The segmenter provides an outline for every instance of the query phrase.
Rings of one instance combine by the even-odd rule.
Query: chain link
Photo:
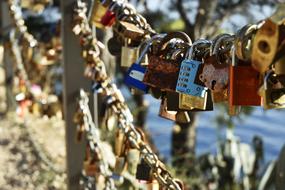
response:
[[[83,121],[85,129],[84,131],[86,134],[87,140],[89,144],[91,151],[99,158],[98,161],[99,170],[100,172],[104,177],[106,181],[105,188],[103,189],[108,190],[116,190],[115,184],[113,179],[112,177],[112,173],[109,168],[109,165],[107,159],[103,156],[102,151],[103,150],[102,143],[100,136],[100,131],[93,121],[90,109],[88,105],[89,100],[88,96],[85,91],[81,89],[80,92],[80,98],[78,102],[79,106],[80,109],[83,114]]]

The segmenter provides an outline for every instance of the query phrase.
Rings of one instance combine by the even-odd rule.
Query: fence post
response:
[[[11,26],[11,19],[9,13],[8,5],[6,1],[0,1],[0,115],[5,114],[8,110],[9,105],[8,94],[7,77],[8,65],[5,54],[7,55],[7,54],[4,47],[4,42],[5,30]]]
[[[73,34],[72,30],[72,22],[73,8],[75,4],[76,0],[61,0],[61,12],[62,14],[61,31],[63,50],[63,69],[64,67],[63,84],[64,116],[66,128],[66,139],[67,177],[67,184],[68,190],[79,190],[79,182],[84,156],[85,143],[76,143],[76,127],[73,121],[73,115],[75,111],[76,107],[76,98],[78,97],[79,89],[82,88],[86,89],[90,89],[91,85],[91,82],[85,78],[83,78],[83,70],[84,65],[81,56],[80,52],[79,39]]]

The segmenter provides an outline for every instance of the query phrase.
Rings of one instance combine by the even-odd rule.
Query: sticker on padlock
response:
[[[148,90],[148,86],[142,82],[142,81],[146,70],[147,69],[136,63],[129,68],[129,69],[126,76],[124,81],[128,86],[136,88],[145,92],[149,91]]]
[[[178,92],[201,97],[205,97],[205,95],[207,88],[203,86],[195,84],[195,79],[197,75],[198,70],[201,63],[200,61],[190,60],[187,59],[182,62],[181,66],[177,83],[176,90]]]

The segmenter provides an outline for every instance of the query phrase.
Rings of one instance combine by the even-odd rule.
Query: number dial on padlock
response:
[[[195,83],[196,78],[198,70],[201,64],[201,62],[200,61],[190,60],[187,59],[182,62],[180,70],[176,88],[176,91],[180,93],[183,93],[195,96],[204,97],[207,89],[206,87],[196,84]]]

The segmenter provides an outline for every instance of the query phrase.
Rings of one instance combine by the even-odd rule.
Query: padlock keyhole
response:
[[[258,44],[258,48],[264,53],[268,54],[270,51],[270,47],[268,43],[268,42],[262,40],[262,42],[261,40]]]

